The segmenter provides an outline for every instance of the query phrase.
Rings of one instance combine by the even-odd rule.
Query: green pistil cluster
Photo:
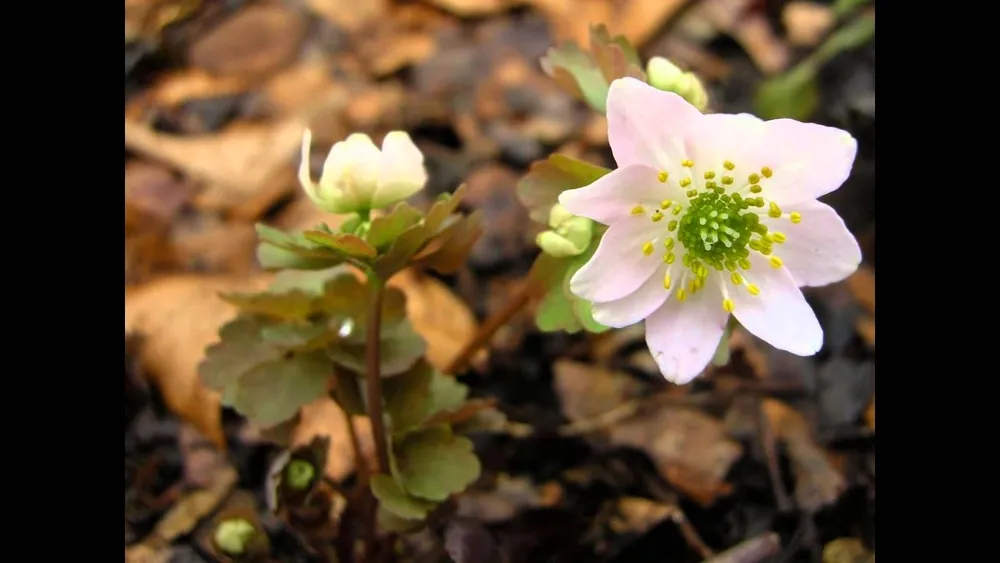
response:
[[[705,186],[709,189],[694,196],[678,225],[678,238],[694,261],[702,262],[716,269],[734,271],[738,267],[749,270],[750,265],[748,259],[751,249],[766,254],[770,252],[770,244],[767,238],[768,228],[762,224],[756,211],[746,211],[751,207],[763,208],[765,204],[762,197],[744,198],[737,193],[728,194],[714,186]],[[752,234],[757,234],[761,238],[751,240]]]

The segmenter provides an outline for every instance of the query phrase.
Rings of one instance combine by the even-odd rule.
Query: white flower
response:
[[[763,121],[751,115],[703,114],[676,94],[661,91],[633,78],[622,78],[611,84],[608,99],[609,140],[618,168],[588,186],[561,193],[559,200],[570,212],[609,225],[592,259],[571,278],[571,292],[593,303],[594,319],[607,326],[623,327],[645,319],[647,344],[665,378],[683,385],[698,375],[712,358],[731,313],[747,329],[775,347],[801,356],[815,354],[822,347],[822,329],[798,287],[823,285],[843,279],[855,271],[862,258],[858,244],[834,210],[815,199],[838,188],[848,178],[856,153],[856,141],[843,130],[786,119]]]
[[[401,131],[390,132],[384,137],[381,152],[368,135],[360,133],[352,134],[332,147],[325,162],[318,184],[313,182],[310,173],[309,153],[311,142],[311,131],[306,130],[303,139],[299,177],[300,182],[307,194],[320,209],[332,213],[366,212],[371,209],[383,208],[409,197],[423,188],[427,180],[427,174],[423,164],[423,155],[406,133]]]

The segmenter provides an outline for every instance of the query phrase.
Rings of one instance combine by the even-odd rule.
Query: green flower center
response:
[[[289,464],[286,469],[287,482],[290,487],[295,490],[301,490],[307,488],[312,481],[315,474],[315,469],[312,464],[307,461],[300,459],[294,459]]]
[[[741,261],[747,260],[751,252],[748,248],[753,233],[763,236],[767,234],[768,228],[761,223],[757,213],[745,210],[751,206],[750,202],[741,198],[737,201],[729,194],[719,194],[714,191],[706,191],[698,194],[690,200],[689,206],[679,221],[677,236],[694,260],[700,261],[719,270],[726,269],[735,270]]]

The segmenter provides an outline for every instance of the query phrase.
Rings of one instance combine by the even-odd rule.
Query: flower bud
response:
[[[592,237],[593,223],[590,219],[572,215],[564,206],[557,204],[550,210],[549,223],[551,230],[540,233],[536,238],[536,244],[546,253],[555,257],[566,257],[579,255],[589,247]]]
[[[309,155],[311,142],[311,131],[306,130],[303,139],[299,172],[299,180],[307,194],[317,207],[324,211],[337,214],[357,212],[365,214],[372,209],[383,208],[409,197],[423,188],[427,180],[427,174],[423,164],[423,155],[406,133],[401,131],[390,132],[385,137],[380,150],[367,135],[360,133],[352,134],[332,147],[325,162],[318,184],[311,180]]]
[[[694,73],[683,71],[668,59],[661,57],[652,57],[647,63],[647,74],[651,85],[658,89],[676,93],[701,111],[707,107],[708,95],[703,85]]]

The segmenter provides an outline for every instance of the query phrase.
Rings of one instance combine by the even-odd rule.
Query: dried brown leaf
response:
[[[836,17],[830,5],[823,4],[806,0],[795,0],[785,5],[782,14],[782,20],[787,32],[789,42],[798,47],[815,47],[835,23]]]
[[[526,0],[426,0],[430,3],[459,17],[476,17],[497,14],[517,5],[524,4]]]
[[[236,315],[236,309],[219,298],[219,292],[250,292],[265,289],[269,276],[245,277],[180,275],[160,278],[142,286],[125,288],[125,333],[142,337],[137,356],[152,380],[161,392],[168,407],[193,425],[220,448],[225,446],[221,427],[219,395],[203,386],[198,375],[197,366],[203,357],[206,346],[218,340],[218,328]]]
[[[787,453],[796,479],[795,496],[798,506],[809,512],[816,512],[821,508],[836,501],[847,486],[844,477],[835,469],[825,451],[814,441],[811,430],[804,417],[789,406],[775,399],[764,399],[763,409],[777,437],[785,443]]]
[[[858,301],[873,315],[875,314],[875,274],[874,269],[867,265],[863,264],[854,274],[847,279],[848,286]]]
[[[259,4],[244,8],[190,45],[188,56],[191,64],[219,76],[255,76],[266,75],[279,69],[295,58],[307,30],[306,21],[299,13],[280,4]]]
[[[556,506],[562,499],[562,488],[558,483],[552,482],[536,485],[530,479],[523,477],[512,477],[502,474],[497,476],[494,488],[487,490],[474,489],[467,491],[458,497],[457,515],[488,523],[497,523],[511,519],[522,510]]]
[[[610,521],[610,528],[620,534],[625,533],[642,535],[663,521],[669,518],[677,511],[676,507],[651,500],[637,497],[622,497],[616,502],[617,514]]]
[[[308,445],[316,436],[327,436],[331,439],[326,466],[326,475],[339,483],[356,469],[356,460],[344,411],[330,398],[321,398],[302,408],[300,412],[300,421],[292,434],[292,447]],[[374,446],[371,437],[371,426],[367,417],[352,417],[355,433],[369,466],[375,465]]]
[[[382,20],[387,17],[388,0],[366,0],[362,2],[355,0],[307,0],[307,6],[314,12],[330,23],[349,33],[354,33],[363,29],[376,21]]]
[[[611,371],[598,366],[593,366],[566,360],[559,360],[553,366],[554,386],[561,403],[564,416],[572,422],[596,417],[618,407],[624,402],[639,395],[644,388],[640,382],[624,373]]]
[[[609,428],[610,439],[614,444],[636,448],[645,451],[654,462],[661,474],[676,487],[704,505],[710,504],[719,496],[728,493],[730,487],[723,481],[733,462],[742,455],[742,446],[728,437],[725,426],[722,422],[696,409],[672,405],[655,405],[635,417]]]
[[[868,345],[873,349],[875,348],[875,317],[861,317],[856,322],[856,329]]]

